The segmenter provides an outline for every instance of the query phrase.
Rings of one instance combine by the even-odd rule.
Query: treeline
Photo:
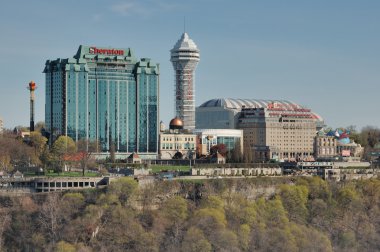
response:
[[[18,169],[23,171],[32,167],[36,167],[40,168],[46,172],[48,170],[53,170],[56,172],[62,172],[65,166],[68,165],[71,167],[81,168],[83,175],[88,168],[96,169],[98,166],[93,154],[100,149],[98,141],[80,140],[74,143],[74,140],[66,136],[59,136],[50,147],[48,144],[48,139],[39,132],[38,131],[30,132],[30,136],[24,137],[11,131],[7,131],[0,135],[0,172],[11,173]],[[34,171],[40,170],[36,168]]]
[[[248,179],[221,179],[191,182],[187,181],[165,181],[139,187],[133,179],[125,177],[113,182],[107,189],[50,194],[41,194],[13,197],[1,197],[0,220],[0,251],[179,251],[350,251],[378,251],[380,246],[380,179],[330,184],[318,178],[289,180],[272,178]],[[259,195],[249,191],[253,188],[273,188],[276,193]]]

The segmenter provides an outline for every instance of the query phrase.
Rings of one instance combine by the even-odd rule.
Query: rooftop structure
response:
[[[183,129],[183,122],[180,118],[176,117],[177,118],[173,118],[170,122],[169,127],[170,130],[180,129]]]
[[[252,108],[266,108],[272,111],[272,115],[276,116],[279,114],[301,114],[305,117],[306,113],[308,117],[315,121],[317,125],[317,129],[321,129],[324,125],[323,118],[316,113],[305,107],[290,101],[284,100],[273,100],[251,99],[216,98],[205,102],[196,109],[196,128],[232,129],[237,128],[238,118],[243,108],[247,109]]]

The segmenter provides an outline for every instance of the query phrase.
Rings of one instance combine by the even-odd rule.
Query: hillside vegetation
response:
[[[141,187],[132,179],[125,177],[112,183],[108,188],[100,190],[46,194],[1,198],[0,219],[0,251],[170,251],[347,251],[378,251],[380,247],[380,180],[369,180],[330,184],[316,177],[312,178],[291,180],[271,178],[245,179],[221,179],[191,182],[187,181],[163,181]],[[266,188],[273,188],[272,193],[268,194]]]

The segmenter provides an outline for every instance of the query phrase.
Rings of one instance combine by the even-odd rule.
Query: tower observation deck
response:
[[[175,73],[175,104],[176,116],[182,120],[184,124],[184,129],[192,130],[195,129],[195,113],[194,72],[200,59],[199,50],[193,40],[189,38],[188,34],[185,32],[171,50],[171,60]]]

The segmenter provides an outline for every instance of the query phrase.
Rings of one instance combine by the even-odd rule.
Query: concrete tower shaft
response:
[[[189,38],[188,33],[183,33],[181,37],[177,42],[171,51],[171,62],[172,62],[175,74],[175,106],[176,116],[182,120],[184,124],[184,129],[192,130],[195,129],[195,89],[194,72],[200,59],[200,55],[199,50],[193,40]]]

